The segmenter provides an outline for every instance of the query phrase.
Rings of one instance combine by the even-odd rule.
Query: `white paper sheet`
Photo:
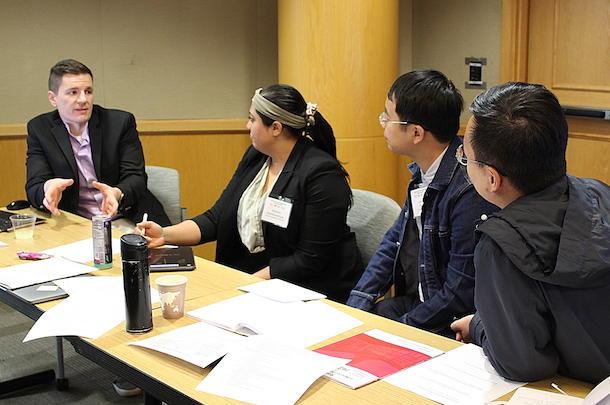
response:
[[[239,288],[240,290],[278,301],[287,303],[288,302],[324,299],[326,296],[317,292],[293,284],[280,279],[272,279],[240,287]]]
[[[203,322],[197,322],[197,323],[183,327],[146,339],[135,342],[131,342],[128,344],[144,347],[164,353],[183,360],[203,368],[225,355],[232,345],[247,337],[236,334]]]
[[[195,319],[206,322],[235,331],[248,334],[242,328],[246,327],[257,334],[271,336],[283,341],[289,341],[299,347],[307,347],[337,335],[358,326],[362,325],[361,321],[340,311],[321,301],[316,301],[284,303],[248,293],[197,309],[188,312],[187,315]]]
[[[25,337],[24,342],[43,337],[56,336],[79,336],[95,339],[118,325],[125,320],[125,301],[122,277],[85,277],[59,280],[54,281],[71,296],[44,313],[36,322]],[[151,299],[153,303],[158,302],[158,295],[155,290],[151,289]]]
[[[582,405],[610,405],[610,377],[608,377],[595,386],[593,389],[585,398]]]
[[[76,242],[43,251],[43,253],[53,254],[56,257],[63,257],[66,259],[82,263],[93,261],[93,243],[92,238]],[[112,250],[113,255],[120,252],[120,239],[111,238]]]
[[[337,368],[349,361],[322,355],[305,349],[301,349],[261,335],[246,338],[233,347],[229,352],[201,383],[195,389],[201,391],[258,405],[291,405],[297,402],[306,390],[321,376],[327,372]]]
[[[22,264],[0,268],[0,284],[10,289],[14,289],[26,286],[91,272],[96,270],[94,267],[74,262],[58,256],[53,258],[34,261],[28,261]]]
[[[507,403],[509,405],[582,405],[583,399],[567,395],[545,391],[524,387],[519,387]]]
[[[445,405],[471,405],[484,404],[510,392],[525,384],[506,380],[497,374],[493,367],[484,354],[481,348],[473,344],[466,344],[425,362],[419,364],[383,379],[389,383]]]

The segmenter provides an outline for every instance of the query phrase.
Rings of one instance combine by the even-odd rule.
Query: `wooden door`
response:
[[[556,95],[563,106],[594,107],[610,110],[610,0],[505,0],[503,7],[503,79],[524,81],[543,84]],[[570,130],[567,155],[568,172],[577,176],[597,178],[610,184],[610,121],[600,119],[567,117]]]

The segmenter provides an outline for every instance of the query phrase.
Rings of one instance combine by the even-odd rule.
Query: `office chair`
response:
[[[353,203],[347,215],[347,225],[354,231],[365,269],[389,228],[395,223],[401,211],[401,207],[392,199],[383,195],[369,191],[357,189],[353,189]]]
[[[187,218],[186,209],[181,207],[180,193],[179,172],[175,169],[163,167],[146,165],[145,168],[148,178],[147,186],[150,191],[159,201],[162,205],[172,225],[178,224]]]

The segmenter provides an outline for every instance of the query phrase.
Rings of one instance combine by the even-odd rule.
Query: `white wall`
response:
[[[108,107],[129,110],[141,119],[245,118],[255,88],[277,82],[277,0],[193,0],[172,1],[162,0],[131,1],[108,0],[0,0],[0,123],[25,122],[37,115],[52,109],[46,97],[48,73],[51,66],[61,59],[74,58],[88,65],[93,70],[95,102]],[[488,65],[483,68],[483,79],[489,87],[500,83],[501,0],[400,0],[399,73],[426,67],[440,70],[453,80],[466,100],[465,109],[479,90],[466,90],[464,84],[468,79],[468,66],[464,64],[464,57],[486,57]],[[470,113],[464,112],[462,122],[467,122]]]
[[[34,116],[52,109],[46,95],[49,69],[59,60],[73,58],[85,63],[94,73],[94,102],[105,106],[131,111],[140,119],[237,118],[246,117],[254,89],[277,81],[277,2],[273,0],[189,0],[175,1],[157,0],[135,1],[91,0],[0,0],[0,123],[25,122]]]
[[[412,0],[412,69],[431,68],[443,72],[460,90],[465,101],[464,110],[461,119],[463,123],[467,122],[471,114],[468,111],[468,107],[474,97],[482,91],[478,89],[465,89],[465,83],[469,77],[469,67],[465,63],[465,57],[487,57],[487,64],[482,71],[482,80],[487,83],[487,88],[500,84],[501,29],[502,13],[502,0]],[[401,66],[401,74],[408,71],[408,66]],[[407,50],[401,47],[401,53]]]

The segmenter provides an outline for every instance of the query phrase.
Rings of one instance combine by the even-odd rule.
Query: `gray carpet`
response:
[[[0,396],[0,402],[4,405],[30,404],[34,405],[75,404],[83,405],[114,404],[143,404],[143,395],[126,398],[119,396],[115,391],[112,385],[114,375],[77,353],[69,342],[64,340],[65,375],[69,380],[69,389],[65,391],[57,391],[55,382],[44,383],[36,386]],[[55,338],[45,338],[23,343],[23,339],[33,324],[32,320],[0,302],[0,378],[2,382],[34,373],[51,369],[56,369],[56,349]]]

